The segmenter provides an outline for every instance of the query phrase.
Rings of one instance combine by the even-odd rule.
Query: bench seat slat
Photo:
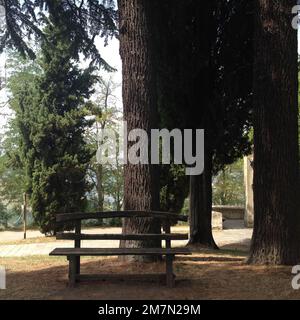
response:
[[[131,210],[127,211],[117,211],[105,212],[75,213],[58,213],[56,216],[56,222],[63,222],[79,220],[92,219],[98,219],[119,218],[140,218],[144,217],[151,218],[156,218],[164,220],[187,221],[189,217],[178,214],[169,212],[149,211],[136,211]]]
[[[178,254],[182,255],[186,255],[191,254],[190,250],[187,248],[56,248],[49,254],[52,256],[108,256],[131,255],[178,255]]]
[[[188,238],[188,234],[183,234],[178,233],[170,234],[78,234],[69,232],[67,233],[58,233],[56,237],[59,240],[151,240],[155,239],[166,240],[187,240]]]

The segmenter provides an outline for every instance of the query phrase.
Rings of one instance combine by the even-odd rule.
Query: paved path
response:
[[[15,241],[22,240],[23,238],[23,231],[0,231],[0,242],[9,241]],[[35,238],[39,237],[43,237],[43,235],[40,231],[36,230],[28,230],[27,233],[27,239]]]
[[[35,255],[48,255],[54,248],[61,247],[73,247],[73,241],[58,241],[54,242],[36,243],[8,245],[0,245],[0,257],[15,257]],[[252,229],[239,228],[241,227],[237,224],[235,229],[230,229],[219,231],[214,231],[214,237],[219,247],[226,247],[230,246],[231,249],[245,247],[249,246],[252,233]],[[120,241],[110,240],[104,240],[100,241],[96,240],[97,241],[82,241],[82,247],[118,247]],[[116,228],[102,229],[98,228],[99,229],[92,229],[84,230],[85,233],[119,233],[122,229]],[[181,232],[187,232],[187,227],[177,227],[172,231]],[[186,244],[186,241],[174,241],[177,245],[181,246]],[[42,236],[36,231],[32,231],[31,236],[32,237]],[[2,231],[0,234],[0,241],[3,241],[5,236]],[[11,233],[8,238],[12,240],[13,236]],[[14,235],[19,237],[19,234]]]

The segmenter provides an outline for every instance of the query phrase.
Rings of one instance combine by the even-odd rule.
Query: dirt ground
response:
[[[221,250],[217,251],[209,251],[201,249],[189,256],[177,257],[175,262],[176,284],[175,288],[169,289],[161,283],[139,281],[135,282],[126,281],[122,282],[91,282],[81,283],[74,289],[67,288],[67,272],[68,268],[66,259],[62,257],[35,256],[29,257],[12,257],[0,258],[0,265],[5,266],[7,271],[7,290],[0,290],[0,299],[95,299],[99,300],[110,299],[140,299],[144,300],[153,299],[300,299],[300,291],[293,290],[291,286],[292,275],[290,267],[284,267],[250,266],[245,263],[246,253],[242,251]],[[121,262],[116,258],[82,258],[82,273],[129,273],[164,272],[165,266],[163,262],[146,264]]]

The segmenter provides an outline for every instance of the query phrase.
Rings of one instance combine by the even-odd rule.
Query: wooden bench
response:
[[[119,279],[131,278],[135,280],[144,279],[152,279],[165,280],[168,287],[173,287],[175,283],[175,276],[173,272],[173,262],[175,255],[185,255],[192,254],[188,248],[171,248],[171,240],[184,240],[188,239],[188,234],[179,233],[175,234],[170,233],[171,225],[180,221],[187,221],[187,217],[173,213],[149,211],[116,211],[112,212],[76,213],[57,214],[56,220],[57,224],[66,223],[75,223],[75,232],[65,232],[57,233],[56,239],[61,240],[74,240],[74,248],[56,248],[50,254],[50,256],[67,256],[69,263],[69,286],[74,287],[76,283],[85,280],[96,280]],[[104,274],[90,275],[80,274],[80,256],[121,256],[123,255],[139,255],[162,256],[166,256],[166,273],[162,274],[157,274],[139,275],[141,274],[128,275]],[[100,219],[117,218],[148,218],[159,219],[163,228],[163,233],[159,234],[83,234],[81,231],[81,221],[88,219]],[[81,240],[142,240],[144,241],[158,239],[165,242],[165,248],[81,248]]]

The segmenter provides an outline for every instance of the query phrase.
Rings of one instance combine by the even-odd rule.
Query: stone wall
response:
[[[212,207],[213,211],[219,212],[222,213],[223,219],[231,219],[242,220],[244,219],[245,209],[243,206],[233,206],[217,205]]]
[[[220,212],[213,211],[212,214],[212,229],[215,230],[222,230],[223,228],[223,220],[222,213]]]

